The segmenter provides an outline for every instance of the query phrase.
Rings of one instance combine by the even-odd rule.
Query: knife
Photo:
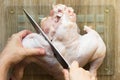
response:
[[[52,52],[53,50],[54,55],[58,61],[62,66],[64,69],[69,69],[70,67],[70,65],[68,63],[60,53],[59,51],[52,43],[49,39],[41,28],[37,23],[32,17],[33,16],[30,16],[28,12],[24,9],[23,8],[24,12],[32,25],[38,34],[40,34],[41,32],[41,34],[49,44],[51,46]]]

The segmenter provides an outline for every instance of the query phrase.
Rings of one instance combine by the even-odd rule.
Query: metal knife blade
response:
[[[42,30],[41,28],[37,23],[28,13],[25,9],[24,9],[23,8],[24,12],[31,23],[38,34],[41,33],[42,35],[49,44],[50,45],[52,50],[53,50],[54,55],[58,61],[62,66],[63,68],[68,69],[70,68],[70,65],[68,63],[60,53],[57,49],[52,43],[46,35]]]

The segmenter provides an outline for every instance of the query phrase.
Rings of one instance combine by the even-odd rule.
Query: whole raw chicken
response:
[[[84,25],[84,29],[87,33],[83,35],[80,35],[79,32],[80,31],[76,23],[76,15],[71,7],[68,7],[64,5],[60,4],[56,5],[54,5],[52,10],[50,12],[50,16],[45,18],[41,21],[41,27],[46,34],[52,42],[58,49],[61,53],[62,55],[68,62],[70,65],[74,60],[78,61],[80,66],[83,67],[88,63],[90,62],[90,66],[89,70],[93,76],[94,80],[96,79],[97,73],[97,69],[99,68],[103,61],[105,56],[106,51],[106,47],[103,41],[97,32],[89,27],[85,26]],[[42,57],[40,57],[38,62],[33,60],[33,62],[35,62],[46,69],[46,70],[58,80],[64,80],[64,78],[62,72],[63,69],[54,56],[52,51],[49,45],[45,39],[39,34],[34,33],[29,35],[23,39],[23,43],[24,47],[30,48],[37,47],[42,47],[46,49],[46,56]]]

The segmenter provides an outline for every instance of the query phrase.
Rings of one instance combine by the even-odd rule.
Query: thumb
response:
[[[70,71],[72,71],[78,68],[79,66],[78,62],[77,61],[73,61],[73,62],[70,67]]]
[[[78,73],[79,65],[77,61],[73,61],[73,62],[70,67],[70,79],[73,80],[77,80],[78,76],[79,77]]]
[[[42,48],[32,48],[30,49],[26,49],[27,53],[26,56],[30,56],[39,55],[45,55],[45,50]]]

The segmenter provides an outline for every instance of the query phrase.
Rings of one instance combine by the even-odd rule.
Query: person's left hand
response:
[[[14,34],[13,34],[11,38],[10,37],[6,46],[2,52],[0,57],[2,61],[9,63],[9,65],[18,63],[19,62],[25,58],[27,56],[40,55],[44,55],[45,54],[45,50],[41,48],[35,48],[27,49],[29,48],[24,48],[22,44],[22,39],[27,35],[31,33],[31,32],[27,30],[24,30],[18,33]]]
[[[24,48],[22,44],[22,41],[24,37],[31,33],[31,32],[27,30],[24,30],[20,32],[12,35],[11,39],[10,37],[9,39],[7,43],[7,44],[3,50],[0,55],[0,72],[1,70],[0,75],[0,80],[7,80],[7,75],[9,70],[11,66],[16,64],[20,62],[26,58],[26,57],[30,56],[34,56],[38,55],[36,56],[40,55],[38,56],[43,55],[45,54],[45,50],[42,48],[31,48],[27,49],[29,48]],[[20,68],[21,69],[23,69],[24,66]]]

